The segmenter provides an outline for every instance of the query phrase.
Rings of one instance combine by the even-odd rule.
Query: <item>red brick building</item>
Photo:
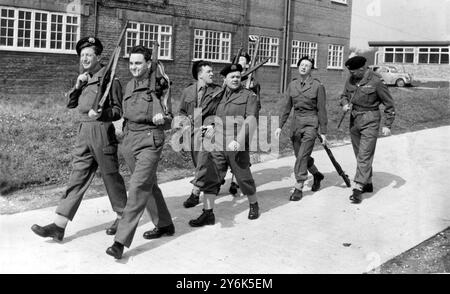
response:
[[[249,36],[261,36],[260,57],[270,56],[272,60],[257,73],[263,85],[263,93],[280,93],[297,73],[295,66],[297,59],[306,54],[316,57],[318,70],[314,73],[327,87],[342,86],[347,75],[342,66],[349,53],[349,46],[352,0],[287,0],[283,1],[261,0],[159,0],[150,1],[138,0],[38,0],[30,1],[0,0],[0,86],[2,94],[16,94],[43,93],[56,94],[63,93],[69,89],[78,73],[78,59],[74,49],[78,38],[92,34],[100,38],[105,47],[103,57],[107,59],[125,22],[129,20],[129,27],[123,45],[123,56],[120,60],[118,76],[125,83],[130,77],[127,67],[127,56],[129,48],[136,43],[150,46],[156,39],[160,44],[160,59],[164,61],[168,73],[174,83],[174,100],[186,85],[192,82],[191,71],[192,62],[197,59],[211,60],[217,73],[225,64],[230,62],[240,46],[252,51],[254,46],[249,41]],[[218,73],[215,81],[220,82]]]

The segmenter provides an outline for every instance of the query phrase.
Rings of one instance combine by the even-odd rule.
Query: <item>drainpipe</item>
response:
[[[284,17],[283,36],[283,55],[281,59],[282,61],[280,88],[280,93],[284,92],[285,89],[287,85],[287,80],[288,76],[287,72],[289,68],[288,60],[290,59],[288,58],[289,52],[289,44],[290,26],[291,4],[291,0],[286,0],[285,2],[286,4]]]
[[[98,0],[94,0],[94,19],[95,17],[94,26],[94,36],[97,37],[98,29]]]

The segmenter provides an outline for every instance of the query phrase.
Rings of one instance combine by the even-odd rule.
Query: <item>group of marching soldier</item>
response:
[[[192,157],[195,169],[192,192],[183,204],[187,208],[198,206],[203,192],[203,210],[199,217],[189,221],[190,226],[197,227],[215,224],[214,204],[229,167],[241,191],[249,200],[248,219],[257,219],[260,214],[255,182],[250,169],[249,143],[256,132],[261,105],[260,96],[260,86],[251,76],[243,75],[248,69],[251,58],[247,53],[240,51],[231,64],[225,66],[220,73],[224,79],[222,87],[213,83],[213,68],[211,63],[202,60],[194,62],[191,75],[197,81],[183,90],[178,113],[180,119],[173,121],[170,98],[167,94],[170,83],[161,63],[152,61],[152,50],[140,45],[133,47],[130,52],[129,69],[133,77],[123,91],[117,78],[111,81],[108,98],[99,110],[92,108],[105,69],[99,62],[103,47],[99,39],[87,36],[77,43],[76,48],[83,70],[69,94],[68,107],[79,109],[80,123],[75,147],[72,171],[67,189],[56,210],[54,222],[45,226],[33,225],[31,229],[40,236],[62,241],[68,221],[73,219],[84,195],[99,168],[113,209],[117,215],[116,221],[105,231],[109,235],[115,235],[113,244],[105,252],[119,260],[122,256],[124,247],[130,247],[142,214],[146,208],[156,228],[143,234],[144,239],[154,239],[166,235],[174,235],[175,229],[170,213],[158,184],[156,172],[165,140],[165,131],[172,127],[178,131],[188,130]],[[393,101],[388,90],[377,75],[367,68],[365,57],[356,56],[345,62],[350,74],[341,98],[343,110],[350,113],[350,132],[357,165],[351,201],[356,204],[362,202],[362,193],[373,192],[372,177],[372,165],[381,119],[379,105],[384,103],[385,121],[382,129],[383,135],[389,135],[395,115]],[[299,78],[292,81],[286,91],[280,115],[280,127],[274,134],[279,137],[292,109],[294,113],[291,128],[291,137],[296,158],[294,172],[296,181],[290,201],[302,200],[304,185],[310,171],[313,176],[312,191],[318,191],[324,175],[318,171],[311,156],[317,136],[323,144],[327,145],[327,118],[325,89],[321,82],[310,75],[314,67],[314,60],[306,56],[298,61]],[[131,176],[127,195],[123,178],[120,174],[117,151],[118,145],[113,121],[124,118],[121,152],[131,172]],[[235,120],[231,131],[225,128],[226,117],[242,118]],[[152,82],[148,77],[157,74],[158,91],[150,90]],[[215,147],[208,151],[199,147],[207,141]],[[220,118],[211,122],[207,117]]]

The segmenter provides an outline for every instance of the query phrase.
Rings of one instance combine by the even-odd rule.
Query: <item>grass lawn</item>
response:
[[[66,109],[64,97],[54,97],[30,95],[31,96],[0,96],[0,195],[6,195],[21,189],[32,187],[66,183],[71,169],[71,154],[75,141],[76,134],[77,116],[76,110]],[[431,89],[421,88],[390,88],[396,104],[397,117],[392,130],[396,134],[450,124],[450,111],[449,88],[440,87]],[[163,181],[176,179],[192,175],[192,165],[189,154],[175,152],[166,144],[158,170],[159,178]],[[329,137],[332,141],[348,140],[348,115],[339,131],[337,125],[342,113],[338,104],[339,90],[327,92],[328,101]],[[268,116],[277,115],[282,103],[282,94],[270,96],[262,96],[261,116]],[[280,144],[280,153],[285,154],[291,154],[292,147],[289,137],[290,119],[284,128]],[[122,174],[127,178],[129,173],[119,152]],[[177,109],[178,101],[174,101],[174,109]],[[171,140],[169,134],[167,141]]]

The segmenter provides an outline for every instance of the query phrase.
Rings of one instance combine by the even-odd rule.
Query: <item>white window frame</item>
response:
[[[232,38],[230,32],[225,32],[209,30],[198,29],[194,29],[194,40],[193,57],[193,61],[200,60],[204,60],[209,61],[215,63],[231,63],[231,44]],[[211,35],[216,35],[216,38],[211,38]],[[210,56],[217,55],[217,58],[212,57]],[[216,44],[211,43],[215,42]]]
[[[348,4],[348,1],[346,0],[331,0],[331,2],[334,2],[342,4]]]
[[[328,48],[327,69],[343,69],[344,59],[344,49],[345,49],[344,45],[334,44],[330,44],[329,43]]]
[[[159,45],[158,59],[163,60],[172,60],[172,39],[173,41],[172,30],[173,32],[172,26],[168,25],[163,25],[150,23],[146,23],[133,21],[129,21],[128,26],[126,33],[124,56],[126,58],[130,56],[129,50],[133,47],[137,45],[142,45],[148,48],[152,48],[155,38],[150,38],[151,33],[152,34],[156,35],[156,40]],[[147,26],[148,28],[152,27],[154,31],[146,30]]]
[[[414,64],[416,59],[416,51],[415,47],[384,47],[383,50],[383,61],[386,63],[393,63],[410,64]],[[407,53],[408,54],[413,54],[413,61],[411,62],[405,62]],[[390,61],[386,61],[386,54],[392,54],[392,62]],[[402,62],[398,62],[397,59],[397,55],[398,55],[401,54],[402,56]],[[387,50],[392,50],[390,51]]]
[[[420,64],[433,64],[438,65],[443,64],[447,65],[450,64],[450,63],[442,63],[442,55],[449,55],[450,58],[450,56],[449,47],[418,47],[417,50],[417,63]],[[430,55],[433,54],[438,54],[439,58],[439,59],[438,63],[431,63],[430,61],[431,57]],[[422,54],[427,54],[427,63],[421,62],[420,61],[420,55],[424,55]],[[428,51],[426,52],[421,52],[421,50],[425,49]],[[432,52],[432,49],[437,50],[435,49],[439,50],[435,52]],[[445,52],[443,52],[443,49],[448,50]]]
[[[23,8],[19,8],[4,6],[0,6],[0,18],[3,20],[1,13],[4,10],[14,11],[14,18],[7,18],[13,21],[13,38],[12,36],[13,44],[11,45],[0,45],[0,50],[11,51],[39,52],[50,53],[76,54],[75,46],[78,39],[80,39],[80,32],[81,18],[80,14],[53,12],[48,11]],[[28,39],[29,41],[29,46],[20,46],[19,37],[19,12],[30,13],[32,18],[25,20],[31,22],[28,30],[30,34]],[[37,38],[36,37],[36,14],[47,15],[45,30],[41,30],[45,33],[45,48],[35,46],[35,40],[42,40]],[[62,31],[55,32],[61,35],[61,48],[51,48],[50,45],[54,40],[51,39],[52,33],[51,29],[52,27],[52,16],[62,17],[62,21],[61,25]],[[69,35],[67,31],[68,27],[69,26],[75,27],[75,30]],[[69,23],[67,22],[69,18],[76,19],[76,24]],[[67,39],[70,35],[69,46],[67,46]]]
[[[257,55],[256,62],[260,62],[267,57],[272,57],[264,66],[279,66],[279,38],[266,36],[262,36],[250,35],[249,38],[261,38]],[[256,42],[248,42],[248,54],[253,57],[256,44]]]
[[[318,43],[313,42],[296,40],[292,40],[291,64],[291,67],[297,67],[297,64],[300,59],[304,56],[309,56],[309,58],[313,58],[315,62],[315,68],[317,68],[318,60],[317,58],[318,54]]]

